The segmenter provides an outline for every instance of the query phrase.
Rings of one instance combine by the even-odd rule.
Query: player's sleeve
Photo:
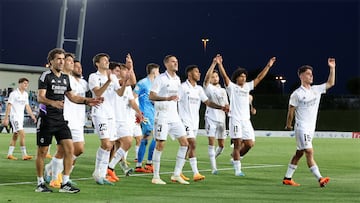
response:
[[[133,94],[132,91],[131,87],[127,87],[128,93],[127,92],[129,99],[130,100],[131,100],[135,99]]]
[[[142,82],[140,80],[136,85],[133,91],[138,95],[140,95],[140,91],[142,86]]]
[[[289,101],[289,105],[294,106],[294,107],[298,106],[298,97],[296,93],[297,92],[295,92],[291,94]]]
[[[179,103],[183,100],[184,97],[185,99],[185,89],[183,88],[185,88],[182,83],[180,86],[179,84],[179,90],[178,88],[179,95],[178,93],[179,100],[180,102]]]
[[[38,83],[38,89],[47,89],[47,78],[48,72],[43,72],[39,78]]]
[[[29,99],[28,99],[26,100],[25,101],[25,105],[29,105]],[[29,98],[28,94],[29,93],[25,92],[26,98]]]
[[[85,92],[89,91],[89,86],[87,81],[83,79],[81,81],[84,88]]]
[[[96,73],[92,73],[91,75],[90,73],[89,80],[89,89],[92,90],[96,87],[102,87],[100,86],[100,82],[101,82],[99,77]]]
[[[8,103],[13,104],[15,100],[15,97],[14,92],[11,92],[8,99]]]
[[[100,87],[100,82],[98,78],[97,80],[97,76],[94,74],[90,74],[88,82],[88,86],[90,90],[92,90],[96,87]]]
[[[119,83],[119,79],[115,76],[117,75],[111,74],[110,77],[111,80],[114,85],[114,89],[117,90],[121,88],[120,84]]]
[[[69,92],[72,91],[70,80],[69,76],[67,75],[65,75],[65,80],[67,81],[66,85],[67,83],[67,90],[65,91]]]
[[[248,85],[249,91],[253,90],[254,88],[254,80],[251,81],[246,83]]]
[[[326,83],[324,83],[320,85],[314,85],[312,86],[313,90],[314,90],[319,93],[321,94],[325,94],[326,92]]]
[[[204,102],[208,100],[208,98],[206,94],[205,93],[204,89],[199,86],[198,85],[199,89],[198,87],[199,91],[199,95],[202,102]]]
[[[211,98],[211,95],[214,91],[215,86],[210,83],[205,87],[203,87],[204,90],[206,95]]]
[[[228,85],[229,86],[225,86],[226,91],[229,96],[231,96],[231,93],[235,85],[234,83],[230,81]]]
[[[225,104],[229,105],[229,100],[228,95],[225,89],[222,88],[222,97],[224,98],[225,102]]]
[[[162,76],[157,76],[159,77],[156,77],[153,83],[152,87],[150,91],[153,92],[155,92],[157,95],[159,92],[162,84],[161,77]]]

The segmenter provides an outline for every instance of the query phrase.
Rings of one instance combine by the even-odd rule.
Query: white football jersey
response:
[[[230,99],[230,106],[229,113],[228,115],[233,119],[241,121],[242,120],[249,120],[250,118],[249,96],[250,91],[254,89],[254,85],[253,81],[249,81],[251,82],[246,82],[242,87],[238,85],[231,82],[229,84],[226,88],[227,91]]]
[[[114,118],[115,114],[113,109],[115,104],[115,100],[116,96],[118,96],[115,90],[118,90],[120,87],[118,80],[114,74],[111,74],[111,82],[110,84],[101,96],[104,97],[104,102],[96,106],[92,107],[92,116],[94,116],[104,118]],[[90,74],[88,84],[89,82],[89,88],[91,91],[94,98],[95,94],[92,90],[96,87],[100,87],[104,85],[108,79],[107,75],[103,75],[98,71],[95,73]]]
[[[66,97],[65,96],[64,105],[64,109],[63,113],[64,115],[64,119],[68,121],[68,125],[70,129],[77,128],[81,127],[85,125],[86,116],[85,113],[86,108],[85,104],[77,104],[72,102]],[[70,85],[72,92],[76,95],[83,97],[85,97],[86,92],[89,90],[87,82],[83,79],[77,80],[71,75],[69,75]]]
[[[229,104],[228,97],[226,91],[226,90],[219,85],[216,86],[211,84],[208,84],[206,88],[205,86],[205,92],[210,101],[211,101],[216,104],[222,106],[226,106],[224,105]],[[212,108],[207,106],[206,109],[205,116],[214,121],[221,122],[225,122],[226,115],[224,111],[220,109],[218,109]]]
[[[135,99],[132,93],[132,89],[131,86],[127,86],[125,89],[123,96],[119,97],[121,96],[116,95],[116,102],[114,106],[115,116],[115,121],[118,122],[128,122],[132,117],[129,110],[128,105],[129,107],[129,100]]]
[[[202,87],[198,85],[193,86],[187,79],[186,81],[181,84],[180,93],[180,99],[178,105],[179,115],[181,119],[185,126],[191,126],[193,131],[194,130],[198,130],[199,126],[199,111],[201,103],[207,101],[208,99]]]
[[[28,94],[25,90],[22,94],[19,89],[20,88],[16,88],[15,90],[11,92],[8,99],[8,103],[12,104],[11,105],[10,114],[10,119],[13,120],[23,120],[24,118],[24,113],[25,105],[28,105],[29,103],[28,98]]]
[[[167,71],[155,78],[151,91],[155,93],[160,97],[179,96],[179,89],[181,84],[180,79],[177,75],[175,77],[171,77],[168,73]],[[155,119],[170,123],[173,122],[179,122],[181,121],[177,110],[177,101],[154,101],[155,111]]]
[[[310,131],[315,131],[317,116],[321,95],[322,94],[326,93],[326,83],[319,85],[314,85],[309,89],[304,88],[306,87],[301,86],[294,91],[290,96],[289,105],[294,106],[295,108],[295,128],[298,129]]]

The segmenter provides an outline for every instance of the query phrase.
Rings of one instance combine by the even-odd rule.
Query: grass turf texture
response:
[[[0,166],[0,202],[64,202],[68,201],[75,202],[202,202],[320,202],[359,202],[360,184],[360,139],[314,139],[315,158],[323,176],[328,176],[332,179],[325,188],[321,188],[309,170],[303,157],[293,178],[302,186],[294,187],[282,185],[282,179],[287,168],[288,163],[295,150],[295,138],[258,137],[255,146],[242,161],[242,166],[246,177],[235,177],[230,160],[231,149],[229,145],[229,139],[226,140],[226,150],[217,159],[219,175],[212,175],[207,152],[207,137],[199,136],[197,140],[197,149],[198,167],[201,173],[207,177],[204,181],[196,182],[190,181],[190,185],[183,185],[172,183],[170,177],[175,165],[175,159],[178,148],[178,143],[168,139],[161,161],[161,177],[168,185],[151,185],[152,174],[135,174],[129,177],[124,177],[119,167],[116,168],[121,180],[115,186],[97,185],[91,177],[94,168],[95,154],[99,145],[98,136],[90,134],[86,136],[86,152],[77,160],[77,164],[71,176],[81,190],[79,194],[62,194],[56,188],[52,194],[34,193],[36,183],[35,160],[25,161],[21,160],[20,150],[17,144],[14,155],[20,159],[15,161],[6,159],[11,134],[0,134],[0,147],[1,151]],[[36,155],[35,134],[27,134],[27,150],[30,155]],[[193,177],[188,160],[183,171],[186,176]],[[130,148],[128,159],[134,168],[134,148]],[[51,152],[55,152],[56,146],[52,145]]]

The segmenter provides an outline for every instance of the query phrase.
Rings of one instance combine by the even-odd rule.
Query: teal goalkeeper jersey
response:
[[[151,80],[147,77],[142,79],[136,84],[136,88],[135,86],[134,91],[138,96],[139,102],[139,107],[142,112],[143,112],[144,116],[145,117],[151,121],[153,121],[154,120],[155,110],[153,102],[149,99],[150,89],[151,91],[152,84]]]

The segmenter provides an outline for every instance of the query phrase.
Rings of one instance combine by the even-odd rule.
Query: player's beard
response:
[[[74,72],[72,72],[73,76],[76,78],[81,78],[82,75]]]
[[[60,66],[54,66],[54,70],[58,73],[62,71],[62,67]]]
[[[217,86],[219,83],[219,81],[216,81],[212,83],[212,85]]]

